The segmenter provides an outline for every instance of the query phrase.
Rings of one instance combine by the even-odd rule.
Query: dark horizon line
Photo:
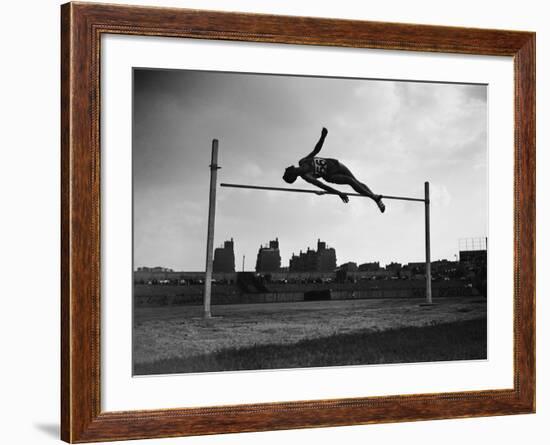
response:
[[[172,272],[176,272],[189,273],[194,272],[201,273],[205,273],[205,271],[197,270],[176,270],[172,268],[161,266],[138,266],[141,267],[145,267],[151,269],[158,268],[167,269],[171,269]],[[406,263],[400,263],[396,261],[392,261],[383,266],[379,266],[382,270],[387,266],[395,263],[400,264],[404,266],[412,264],[425,264],[425,261],[413,261]],[[358,266],[364,264],[381,263],[378,261],[374,261],[359,263],[353,261],[349,261],[342,264],[335,269],[336,270],[349,263],[354,263]],[[454,262],[459,263],[459,260],[450,260],[446,258],[434,260],[430,262],[431,264],[436,262],[443,261]],[[318,271],[294,271],[297,273],[320,272]],[[236,270],[233,272],[218,272],[221,273],[236,273],[241,271]],[[252,271],[256,272],[254,268],[253,270],[248,270],[248,273]],[[288,269],[288,267],[281,267],[281,269]],[[284,270],[276,271],[277,272],[285,272]],[[486,251],[486,249],[480,249],[480,251]],[[138,270],[134,268],[134,272],[138,272]],[[291,272],[288,270],[286,270],[286,272]]]

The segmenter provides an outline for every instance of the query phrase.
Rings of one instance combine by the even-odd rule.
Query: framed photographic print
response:
[[[70,443],[527,413],[535,411],[535,34],[524,32],[96,4],[69,3],[62,6],[62,439]]]

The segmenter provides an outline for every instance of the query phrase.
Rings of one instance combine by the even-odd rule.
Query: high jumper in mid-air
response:
[[[320,181],[319,178],[329,183],[343,185],[349,185],[358,193],[374,200],[381,212],[385,212],[385,206],[382,200],[382,196],[374,193],[370,190],[368,186],[358,180],[346,166],[336,159],[328,158],[323,158],[315,156],[320,152],[328,132],[327,128],[322,128],[321,136],[313,151],[305,157],[299,160],[298,167],[292,166],[286,168],[283,178],[287,183],[294,183],[298,177],[299,177],[329,193],[338,195],[345,204],[349,201],[349,197],[344,193]],[[320,190],[319,194],[324,194]]]

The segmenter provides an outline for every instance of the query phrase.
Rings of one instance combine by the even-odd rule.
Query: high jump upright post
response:
[[[431,306],[432,303],[432,294],[431,271],[431,250],[430,227],[430,190],[429,183],[427,180],[424,185],[425,196],[424,200],[425,208],[425,266],[426,288],[426,303]]]
[[[212,147],[210,169],[209,211],[208,216],[207,241],[206,261],[204,291],[204,318],[211,318],[211,295],[212,283],[213,261],[213,251],[214,235],[215,221],[216,199],[217,177],[217,170],[222,168],[218,166],[218,140],[213,138]]]

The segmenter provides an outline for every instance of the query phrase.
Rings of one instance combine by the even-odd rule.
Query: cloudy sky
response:
[[[320,78],[191,71],[134,70],[133,176],[134,180],[134,266],[163,266],[186,271],[204,270],[211,142],[214,137],[220,140],[218,181],[286,187],[281,177],[286,167],[293,164],[312,150],[324,125],[330,133],[319,156],[337,158],[376,193],[423,197],[423,181],[430,180],[432,197],[432,259],[453,258],[458,252],[458,238],[487,236],[487,103],[485,86],[378,80]],[[221,245],[225,239],[234,238],[237,269],[241,268],[242,255],[246,255],[246,270],[253,270],[259,246],[278,236],[284,267],[293,252],[315,246],[318,237],[336,249],[338,263],[377,261],[382,263],[422,261],[424,254],[424,206],[420,203],[386,200],[386,213],[381,214],[372,200],[352,197],[346,205],[338,197],[220,188],[218,192],[215,245]],[[312,188],[299,179],[293,186]]]

